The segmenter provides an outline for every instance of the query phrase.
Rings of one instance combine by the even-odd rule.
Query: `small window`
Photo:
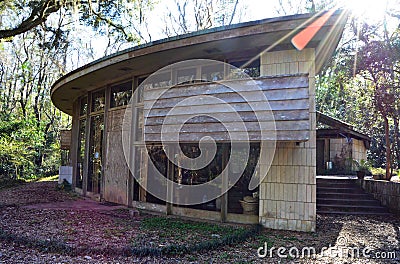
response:
[[[189,68],[187,69],[182,69],[177,71],[177,83],[178,85],[182,84],[193,83],[196,79],[196,68]]]
[[[147,77],[142,77],[138,78],[138,84],[137,91],[134,92],[137,93],[137,101],[138,103],[142,103],[143,101],[143,95],[144,95],[143,91],[144,89],[144,85],[140,85],[146,80]]]
[[[130,81],[125,83],[117,85],[111,87],[111,108],[115,107],[128,105],[131,99],[132,95],[132,82]]]
[[[85,116],[87,113],[87,97],[83,97],[82,99],[81,97],[80,104],[80,116]]]
[[[239,61],[231,62],[229,63],[237,68],[231,68],[229,72],[229,78],[232,79],[239,79],[251,77],[259,77],[260,75],[260,60],[258,59],[251,62],[247,61]]]
[[[143,139],[143,135],[144,121],[144,117],[143,108],[137,108],[137,113],[138,117],[137,122],[137,127],[135,140],[138,141],[142,141]]]
[[[166,72],[155,74],[150,75],[152,76],[147,77],[139,78],[139,85],[143,83],[143,88],[146,89],[158,88],[171,86],[172,82],[171,77],[171,72],[169,71],[167,72]]]
[[[201,68],[201,80],[204,81],[213,82],[221,80],[224,78],[224,65],[222,64],[218,64],[214,65],[204,66]]]
[[[96,112],[104,110],[105,104],[105,91],[103,90],[96,92],[92,94],[92,112]]]

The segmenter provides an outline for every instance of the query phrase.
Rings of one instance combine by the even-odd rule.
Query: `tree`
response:
[[[398,99],[398,75],[400,72],[396,69],[400,59],[399,53],[400,49],[400,42],[396,34],[395,34],[390,37],[388,30],[384,28],[383,35],[383,39],[374,40],[371,35],[365,34],[360,37],[364,44],[359,51],[357,67],[357,72],[372,83],[374,87],[373,102],[374,107],[380,114],[384,124],[385,136],[386,173],[385,178],[390,181],[391,175],[392,153],[391,149],[390,126],[389,118],[392,118],[397,121],[395,124],[398,132],[398,115],[396,112],[396,96]],[[369,27],[364,24],[364,28]]]
[[[127,30],[127,24],[132,20],[123,18],[122,14],[133,11],[143,15],[143,11],[147,6],[152,4],[150,0],[119,0],[115,1],[107,0],[91,0],[87,1],[75,0],[45,0],[41,1],[35,0],[28,1],[22,0],[12,0],[10,1],[0,0],[0,17],[3,17],[0,30],[0,40],[5,40],[10,39],[16,36],[30,31],[41,25],[46,23],[52,15],[62,10],[68,10],[70,15],[76,14],[80,15],[80,20],[84,21],[97,29],[105,25],[113,29],[110,31],[115,35],[117,34],[123,37],[126,41],[131,42],[135,40],[135,36]]]
[[[168,8],[168,9],[164,17],[164,23],[163,34],[169,37],[219,26],[229,25],[240,20],[241,12],[243,8],[240,4],[240,0],[196,0],[192,1],[188,0],[174,0],[174,8]]]
[[[56,12],[62,7],[67,5],[67,2],[68,1],[54,1],[50,0],[44,1],[10,1],[0,0],[0,15],[15,15],[27,13],[29,14],[23,18],[22,21],[14,22],[14,19],[7,19],[6,24],[4,28],[0,30],[0,39],[7,39],[26,32],[31,30],[46,21],[51,14]],[[27,9],[30,10],[27,12],[23,12]],[[72,4],[72,2],[68,3],[68,4]]]

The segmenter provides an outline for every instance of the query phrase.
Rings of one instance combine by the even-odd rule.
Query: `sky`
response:
[[[299,7],[303,7],[309,0],[292,0],[295,6],[286,6],[285,10],[291,10],[285,14],[280,7],[280,0],[240,0],[241,6],[238,7],[241,12],[240,20],[233,23],[250,21],[292,14],[301,12]],[[337,0],[339,5],[350,9],[354,15],[367,22],[375,22],[382,19],[384,10],[388,6],[399,5],[398,1],[394,0]],[[87,44],[87,50],[94,50],[94,56],[92,57],[78,55],[78,59],[72,59],[75,65],[71,68],[75,68],[96,59],[103,57],[105,54],[105,49],[107,45],[108,39],[94,34],[93,32],[86,34],[82,34],[81,32],[77,32],[73,39],[88,43]],[[154,9],[147,15],[149,24],[148,28],[151,33],[151,41],[166,38],[162,31],[164,23],[163,19],[168,9],[172,10],[176,10],[176,8],[174,0],[159,0]],[[131,47],[133,43],[129,43],[120,47],[121,50]],[[79,60],[79,58],[85,58],[86,61]],[[91,40],[87,42],[87,37]],[[143,43],[150,40],[146,39]],[[86,29],[82,28],[83,32]]]

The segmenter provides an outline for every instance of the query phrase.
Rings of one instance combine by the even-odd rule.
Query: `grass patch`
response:
[[[143,220],[140,227],[142,234],[136,237],[132,242],[134,249],[134,255],[178,255],[215,249],[224,246],[235,244],[243,241],[258,234],[260,226],[234,226],[185,220],[167,217],[150,217]]]
[[[382,168],[371,168],[370,170],[373,176],[374,175],[384,175],[386,174],[386,170]]]
[[[181,255],[217,249],[239,243],[257,235],[261,228],[259,225],[253,226],[231,226],[219,224],[202,223],[164,217],[145,218],[140,228],[142,232],[139,233],[137,237],[133,239],[131,245],[123,247],[116,245],[109,245],[100,248],[88,246],[69,245],[65,241],[55,240],[54,239],[46,240],[21,235],[17,235],[0,229],[0,241],[8,241],[44,252],[50,252],[74,256],[91,254],[96,255],[119,256],[149,256],[172,255]],[[106,229],[105,236],[118,236],[122,234],[122,230]],[[156,235],[159,233],[163,233],[168,228],[172,229],[168,236],[160,237]],[[69,227],[64,233],[73,233],[76,231]],[[223,260],[229,259],[230,255],[222,255]]]
[[[57,175],[53,175],[55,176],[50,176],[36,179],[35,181],[38,182],[55,181],[58,181],[58,177],[60,176]]]
[[[182,233],[186,233],[189,231],[198,231],[208,233],[223,233],[231,231],[235,227],[215,224],[203,222],[197,222],[179,219],[175,218],[161,217],[153,217],[151,218],[146,218],[141,224],[141,228],[149,230],[160,229],[171,233],[175,233],[177,232]],[[236,227],[240,229],[244,227]]]

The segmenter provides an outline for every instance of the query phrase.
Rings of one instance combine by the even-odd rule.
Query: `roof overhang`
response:
[[[72,115],[72,105],[76,99],[90,91],[117,81],[154,72],[170,64],[184,60],[193,59],[211,59],[220,60],[233,59],[238,60],[259,56],[264,51],[286,50],[295,49],[291,42],[292,37],[306,27],[322,14],[303,14],[267,19],[210,29],[153,42],[131,48],[97,60],[73,71],[59,79],[53,86],[51,92],[51,98],[56,107],[68,114]],[[316,72],[318,73],[331,57],[341,37],[347,18],[347,12],[341,11],[336,11],[312,39],[305,48],[316,48]]]
[[[316,118],[318,123],[321,123],[330,127],[330,128],[317,129],[317,138],[340,138],[344,137],[357,139],[362,140],[369,145],[372,139],[368,136],[355,130],[353,126],[337,119],[329,116],[317,111]]]

